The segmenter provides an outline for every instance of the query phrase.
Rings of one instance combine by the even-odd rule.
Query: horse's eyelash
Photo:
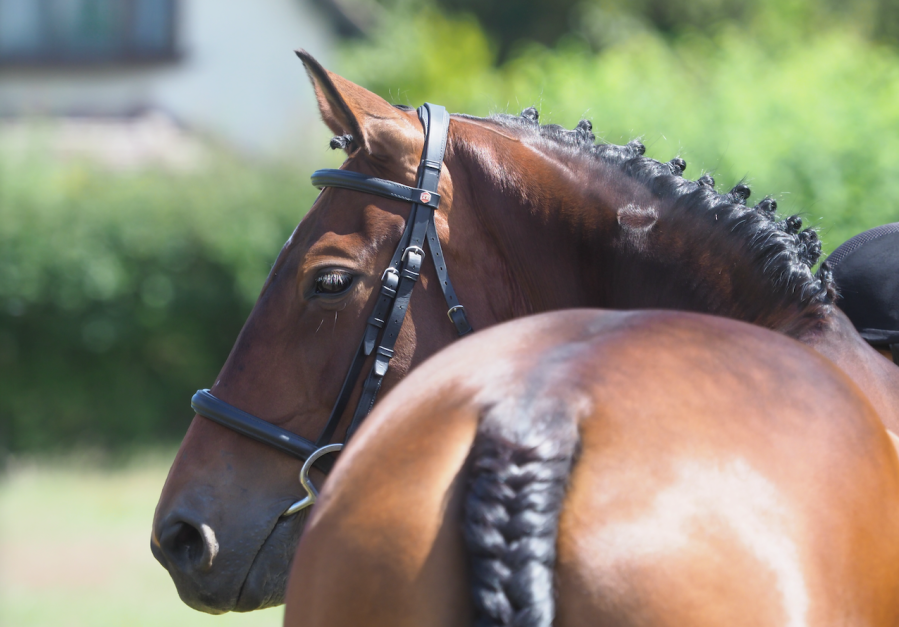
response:
[[[339,287],[351,277],[348,273],[337,271],[330,271],[320,276],[316,279],[316,283],[322,287],[327,288],[334,288]]]

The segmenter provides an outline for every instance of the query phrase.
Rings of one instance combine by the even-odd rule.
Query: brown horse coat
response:
[[[287,596],[286,625],[293,627],[470,625],[474,614],[469,589],[471,563],[462,528],[470,524],[471,476],[479,466],[477,442],[487,439],[508,447],[539,447],[575,437],[578,447],[559,523],[556,566],[557,627],[597,625],[714,626],[899,625],[899,461],[878,416],[856,386],[832,364],[796,342],[760,328],[720,318],[673,312],[612,312],[577,310],[539,315],[498,326],[448,348],[415,370],[379,404],[342,456],[308,522],[295,559]],[[483,536],[498,531],[482,525],[475,530]],[[513,560],[496,567],[517,571]]]
[[[733,318],[773,329],[817,348],[857,383],[888,428],[899,428],[899,370],[867,346],[832,303],[833,285],[828,276],[811,274],[821,248],[811,230],[800,231],[798,219],[777,220],[770,198],[747,208],[745,185],[719,195],[707,174],[694,182],[683,177],[684,160],[661,163],[645,157],[638,141],[624,146],[597,144],[586,120],[571,131],[538,123],[536,110],[526,109],[521,116],[452,117],[435,221],[452,281],[477,334],[492,325],[529,314],[574,307],[689,310]],[[326,188],[280,252],[257,303],[211,390],[218,398],[312,440],[325,423],[378,292],[380,278],[399,239],[410,205],[346,189]],[[151,539],[152,552],[169,571],[184,602],[205,612],[246,611],[282,603],[290,560],[303,529],[305,514],[284,518],[280,513],[304,494],[296,478],[301,463],[198,416],[192,421],[159,499]],[[312,57],[301,54],[316,91],[323,118],[349,153],[343,168],[413,186],[424,139],[417,116],[322,68]],[[383,390],[387,392],[423,361],[455,340],[432,263],[425,261]],[[326,294],[321,286],[339,284],[349,276],[347,288]],[[347,411],[335,437],[341,438],[353,412]]]

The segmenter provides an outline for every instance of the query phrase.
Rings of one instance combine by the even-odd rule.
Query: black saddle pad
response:
[[[845,312],[864,339],[874,346],[885,346],[899,343],[899,222],[881,226],[857,235],[838,247],[828,259],[839,294],[837,304]]]

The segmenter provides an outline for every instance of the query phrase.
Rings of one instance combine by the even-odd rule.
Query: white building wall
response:
[[[176,37],[181,58],[175,62],[144,66],[119,66],[104,68],[0,68],[0,114],[34,116],[65,114],[121,115],[149,108],[161,109],[189,128],[225,139],[245,152],[268,156],[283,155],[300,151],[308,134],[320,139],[321,133],[313,93],[300,61],[292,51],[302,46],[327,66],[335,43],[334,29],[324,15],[307,0],[180,0]]]

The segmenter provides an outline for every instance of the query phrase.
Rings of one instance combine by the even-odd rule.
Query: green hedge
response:
[[[19,451],[87,444],[116,445],[181,437],[190,415],[187,401],[195,388],[209,385],[227,355],[278,250],[315,195],[306,178],[311,167],[255,165],[224,157],[197,172],[182,175],[157,170],[118,175],[81,163],[57,163],[37,153],[27,160],[0,159],[0,449]],[[785,212],[798,212],[821,229],[827,251],[861,230],[899,218],[899,57],[895,48],[873,43],[856,29],[805,20],[802,2],[778,3],[780,13],[760,13],[750,25],[719,24],[711,34],[689,31],[663,36],[642,27],[623,33],[598,53],[574,35],[553,48],[526,45],[497,67],[497,50],[473,17],[448,17],[423,7],[393,13],[375,39],[348,47],[336,70],[396,102],[417,105],[426,99],[477,116],[538,105],[542,121],[574,126],[581,117],[592,119],[597,136],[619,143],[642,135],[649,154],[665,161],[678,153],[687,160],[689,177],[711,170],[723,188],[746,177],[758,198],[773,193]],[[308,164],[321,168],[340,159],[318,146],[308,156]]]
[[[395,14],[372,43],[361,43],[345,51],[343,69],[349,77],[400,103],[416,106],[425,100],[441,103],[450,109],[483,116],[496,112],[518,113],[524,106],[538,106],[542,122],[554,122],[572,128],[582,116],[591,119],[596,136],[618,144],[642,136],[650,156],[666,161],[679,154],[688,162],[687,176],[694,178],[709,170],[723,188],[746,178],[756,199],[769,194],[778,198],[782,210],[803,215],[807,223],[819,226],[828,251],[858,231],[899,218],[899,55],[896,48],[873,43],[847,24],[807,23],[808,2],[779,3],[777,12],[761,12],[752,24],[719,23],[711,35],[688,31],[674,38],[643,29],[634,32],[596,54],[579,38],[571,36],[554,49],[533,44],[499,67],[494,66],[495,48],[471,17],[450,17],[428,10]]]
[[[315,198],[306,169],[253,165],[223,158],[192,174],[153,171],[117,175],[83,163],[58,163],[36,154],[26,159],[0,160],[0,447],[16,451],[74,445],[118,445],[180,438],[189,422],[189,397],[197,388],[210,385],[228,353],[282,244]]]

